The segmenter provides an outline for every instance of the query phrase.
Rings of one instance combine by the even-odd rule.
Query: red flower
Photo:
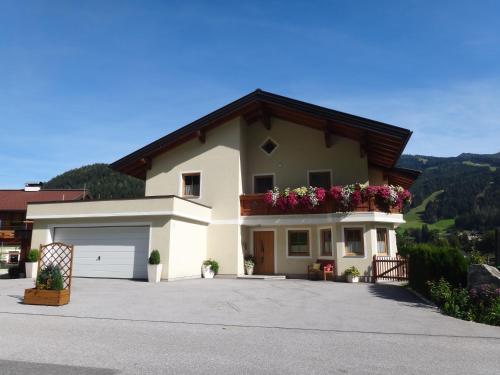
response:
[[[359,205],[362,201],[362,195],[360,190],[355,190],[351,195],[351,201],[350,203],[354,206],[355,206]]]
[[[319,202],[321,202],[325,199],[326,195],[326,190],[323,188],[320,187],[316,189],[316,196]]]
[[[273,205],[274,201],[273,203],[273,192],[271,191],[267,191],[269,192],[265,193],[264,199],[267,204]]]
[[[378,188],[378,194],[382,199],[387,200],[389,199],[391,194],[390,187],[386,185],[384,185],[379,187]]]
[[[277,206],[281,209],[285,211],[288,205],[287,198],[283,196],[280,196],[277,200]]]
[[[299,204],[299,200],[297,195],[295,192],[291,191],[288,196],[288,203],[289,207],[294,208]]]
[[[341,201],[342,197],[342,187],[340,186],[334,186],[330,188],[330,193],[334,201],[339,202]]]
[[[365,191],[366,191],[366,196],[368,197],[372,197],[376,196],[379,190],[379,186],[368,186]]]

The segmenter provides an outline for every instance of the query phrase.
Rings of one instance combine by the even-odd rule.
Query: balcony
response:
[[[402,213],[402,209],[397,207],[391,208],[386,205],[378,204],[374,197],[357,206],[347,209],[343,208],[336,202],[334,202],[331,196],[327,195],[324,201],[314,208],[297,207],[297,208],[283,210],[278,207],[273,207],[264,200],[265,194],[247,194],[240,196],[240,212],[241,216],[270,215],[297,215],[320,214],[342,212],[371,212]]]

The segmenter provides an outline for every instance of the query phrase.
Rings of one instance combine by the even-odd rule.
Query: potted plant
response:
[[[26,278],[35,279],[37,278],[38,264],[40,253],[38,249],[31,249],[27,255],[27,259],[25,263]]]
[[[70,295],[69,289],[64,289],[64,278],[58,265],[50,264],[40,270],[40,272],[36,279],[36,285],[34,289],[25,289],[24,304],[47,305],[60,306],[69,303]]]
[[[246,257],[245,255],[244,265],[245,271],[247,275],[253,275],[253,274],[255,263],[253,255],[247,255]]]
[[[210,259],[203,261],[202,268],[202,274],[203,278],[213,278],[218,272],[219,267],[218,263],[214,260]]]
[[[360,271],[354,266],[351,266],[351,267],[345,270],[344,275],[346,276],[347,282],[351,283],[355,283],[359,282]]]
[[[160,262],[160,254],[158,250],[154,249],[151,253],[149,258],[148,271],[148,281],[151,283],[156,283],[160,282],[161,278],[162,269],[162,265]]]

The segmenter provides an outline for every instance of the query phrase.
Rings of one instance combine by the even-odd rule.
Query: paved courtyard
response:
[[[33,285],[30,280],[0,280],[0,374],[170,374],[212,373],[217,374],[252,373],[305,374],[498,374],[500,362],[500,328],[457,320],[443,315],[414,296],[403,288],[391,285],[351,284],[297,280],[240,280],[232,279],[190,280],[156,284],[121,280],[74,279],[71,304],[62,307],[28,306],[21,303],[24,289]]]

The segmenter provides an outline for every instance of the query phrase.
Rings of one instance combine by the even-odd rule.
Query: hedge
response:
[[[409,256],[409,286],[429,297],[429,290],[428,281],[437,281],[443,278],[455,287],[466,286],[467,278],[467,263],[465,258],[459,249],[455,248],[438,246],[430,244],[418,244],[400,249],[400,254]]]

